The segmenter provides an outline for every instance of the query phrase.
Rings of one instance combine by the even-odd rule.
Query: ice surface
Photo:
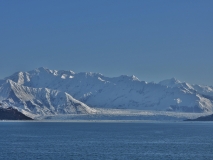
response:
[[[193,119],[202,116],[209,115],[212,113],[192,113],[176,112],[162,111],[138,110],[118,109],[110,109],[96,108],[96,113],[94,114],[69,114],[63,115],[65,114],[60,114],[53,116],[44,116],[36,117],[38,120],[45,121],[94,121],[99,122],[104,121],[108,122],[109,120],[110,122],[115,121],[115,122],[120,121],[134,122],[147,120],[158,121],[182,121],[188,119]]]

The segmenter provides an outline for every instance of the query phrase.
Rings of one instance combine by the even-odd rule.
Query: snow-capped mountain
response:
[[[137,77],[123,75],[118,77],[110,78],[98,73],[83,73],[85,72],[77,73],[72,71],[52,70],[44,68],[40,68],[27,72],[18,72],[0,81],[0,100],[7,105],[11,105],[34,114],[46,114],[69,113],[95,113],[95,107],[100,108],[138,109],[145,110],[163,110],[187,112],[211,112],[213,109],[213,88],[208,86],[192,85],[178,80],[174,78],[156,83],[148,83],[144,81],[140,81]]]
[[[6,82],[1,85],[0,90],[0,98],[1,102],[4,107],[9,107],[11,106],[26,114],[41,115],[67,114],[86,113],[95,113],[95,109],[93,109],[89,107],[83,103],[73,98],[72,96],[65,92],[61,92],[56,90],[52,90],[47,88],[34,88],[25,86],[8,79]]]
[[[173,88],[178,87],[176,88],[180,88],[193,92],[195,92],[204,96],[204,97],[206,96],[210,98],[211,98],[212,95],[213,97],[213,87],[211,86],[206,86],[194,84],[190,84],[185,82],[182,82],[176,79],[177,78],[173,78],[171,79],[164,80],[160,82],[159,83],[159,84]]]

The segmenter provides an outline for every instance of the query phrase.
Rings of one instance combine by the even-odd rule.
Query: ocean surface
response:
[[[32,122],[0,122],[0,159],[4,160],[17,159],[28,160],[33,159],[52,160],[87,159],[95,160],[104,159],[108,160],[112,159],[125,160],[135,160],[139,159],[144,160],[154,159],[159,160],[164,160],[179,159],[183,160],[192,159],[203,160],[201,159],[209,160],[213,159],[213,123],[209,122],[141,122],[135,123],[113,122]]]

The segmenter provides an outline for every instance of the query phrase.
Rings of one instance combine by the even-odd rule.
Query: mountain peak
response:
[[[134,75],[132,75],[133,82],[134,81],[141,81]]]
[[[177,87],[180,83],[181,85],[181,81],[180,81],[174,77],[173,78],[164,80],[159,82],[160,85],[171,87]]]
[[[176,83],[180,83],[182,82],[177,79],[178,78],[173,77],[169,80]]]
[[[126,75],[122,75],[117,78],[119,78],[124,80],[128,80],[139,81],[139,80],[136,76],[132,75],[133,76]]]

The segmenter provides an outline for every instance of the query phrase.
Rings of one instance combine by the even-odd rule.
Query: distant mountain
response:
[[[7,108],[0,108],[0,120],[32,120],[32,118],[28,117],[17,110],[11,107]]]
[[[110,78],[98,73],[87,72],[76,73],[72,71],[52,70],[43,67],[27,72],[18,72],[0,81],[0,100],[4,105],[15,107],[22,112],[38,115],[63,114],[74,113],[72,114],[80,113],[87,114],[96,113],[96,108],[109,108],[130,109],[175,111],[184,112],[212,112],[213,108],[213,88],[209,86],[193,85],[178,80],[174,78],[162,81],[158,83],[148,83],[144,81],[140,81],[137,77],[124,75],[117,77]]]
[[[182,82],[176,79],[177,78],[173,78],[171,79],[164,80],[158,83],[160,84],[168,87],[175,88],[181,88],[189,91],[198,93],[199,94],[204,95],[204,97],[207,96],[207,97],[210,96],[209,98],[213,97],[213,87],[211,86],[205,86],[194,84],[193,85],[185,82]]]

